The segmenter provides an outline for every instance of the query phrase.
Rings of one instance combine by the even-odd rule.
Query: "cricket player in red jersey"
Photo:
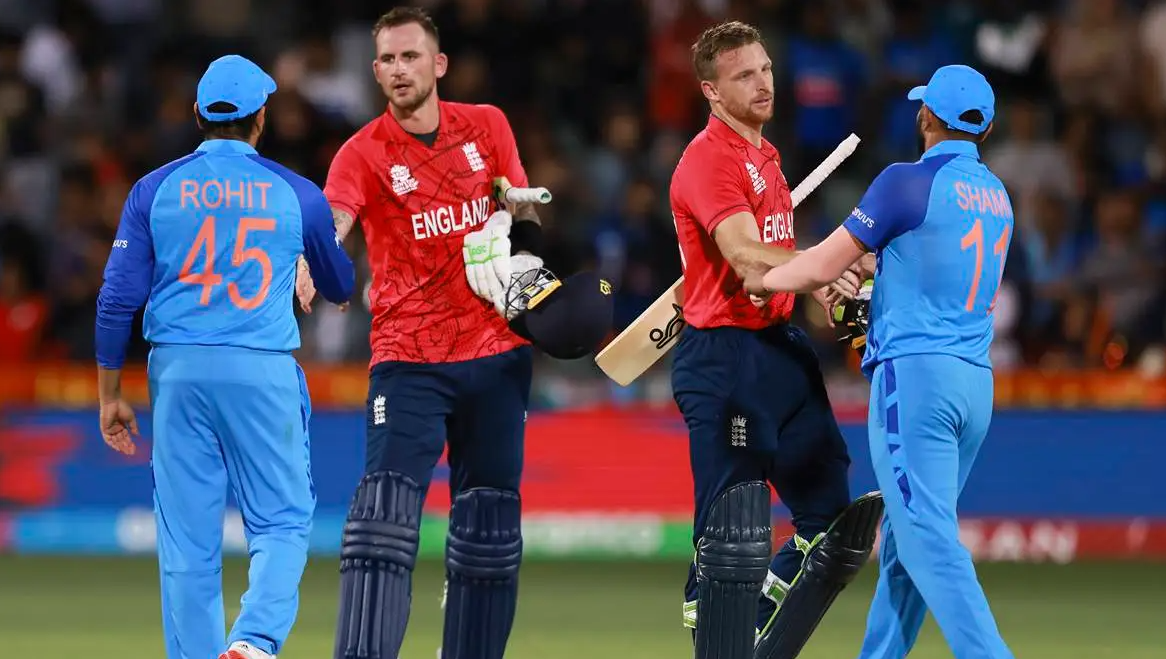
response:
[[[531,205],[521,204],[511,210],[496,208],[491,192],[493,178],[506,177],[517,188],[528,184],[508,120],[496,106],[440,102],[435,85],[448,68],[433,21],[421,9],[397,8],[381,17],[372,30],[376,47],[375,76],[388,99],[388,109],[349,139],[334,157],[325,189],[341,239],[359,218],[371,265],[372,352],[367,410],[366,473],[355,494],[342,538],[341,587],[335,659],[391,658],[398,656],[410,611],[412,570],[417,552],[422,506],[435,467],[447,442],[452,503],[446,553],[447,575],[442,656],[448,659],[501,659],[516,610],[518,573],[522,552],[519,487],[522,468],[524,426],[531,382],[532,347],[508,327],[504,296],[514,276],[539,268],[540,223]],[[306,273],[298,294],[307,311],[314,292]]]
[[[789,323],[795,297],[785,293],[754,299],[743,291],[743,279],[790,260],[795,252],[792,203],[777,149],[762,137],[762,126],[773,116],[773,66],[754,27],[731,21],[706,30],[694,46],[694,66],[711,111],[707,127],[688,145],[672,177],[670,196],[684,267],[685,326],[676,346],[672,369],[673,394],[689,428],[691,465],[695,486],[694,558],[686,588],[685,625],[695,629],[696,659],[793,659],[840,588],[853,577],[855,552],[869,552],[882,507],[877,495],[849,509],[848,451],[833,415],[817,358],[805,333]],[[791,512],[796,534],[772,557],[770,483]],[[849,273],[833,287],[852,295],[857,292],[858,278]],[[814,293],[825,308],[829,288]]]

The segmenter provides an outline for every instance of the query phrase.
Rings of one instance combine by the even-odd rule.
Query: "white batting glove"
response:
[[[511,213],[500,209],[491,215],[480,230],[465,235],[463,243],[463,253],[468,283],[476,295],[493,304],[496,308],[503,309],[506,289],[511,281],[512,275],[510,259],[511,246],[509,232],[512,222]]]

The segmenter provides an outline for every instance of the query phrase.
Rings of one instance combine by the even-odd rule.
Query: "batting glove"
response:
[[[491,215],[480,230],[465,235],[463,243],[463,253],[468,283],[476,295],[489,302],[499,309],[503,309],[505,294],[512,278],[509,231],[512,223],[512,216],[508,211],[500,210]]]

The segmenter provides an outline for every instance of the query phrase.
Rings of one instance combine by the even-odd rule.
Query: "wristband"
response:
[[[516,219],[511,228],[510,237],[512,253],[525,252],[538,256],[542,252],[543,233],[541,223],[528,219]]]

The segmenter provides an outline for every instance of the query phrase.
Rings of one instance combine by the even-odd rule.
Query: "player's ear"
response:
[[[260,108],[256,115],[255,128],[255,135],[256,141],[262,135],[265,128],[266,112],[266,104]]]
[[[197,102],[192,104],[192,108],[197,126],[199,130],[203,130],[202,120],[198,108]]]
[[[435,57],[435,73],[437,78],[442,78],[446,73],[448,66],[448,58],[446,54],[439,52]]]
[[[934,131],[938,126],[938,119],[932,110],[924,104],[921,110],[922,115],[920,127],[924,134]]]
[[[994,121],[991,121],[985,131],[979,136],[978,142],[981,143],[985,142],[988,137],[994,129]]]
[[[702,80],[700,83],[702,93],[707,100],[711,102],[716,102],[720,100],[719,92],[713,82],[706,80]]]

